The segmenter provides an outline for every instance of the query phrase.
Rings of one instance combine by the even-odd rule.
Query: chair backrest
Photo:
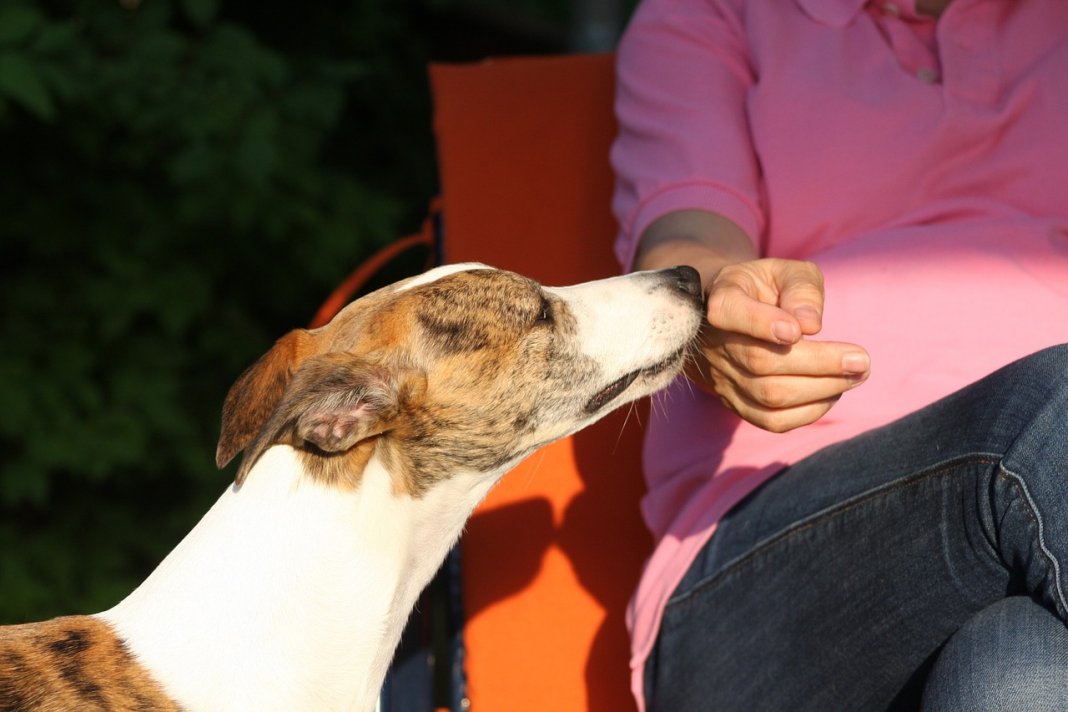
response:
[[[485,711],[623,711],[634,708],[628,689],[627,640],[623,613],[652,543],[640,519],[638,504],[644,487],[640,472],[640,422],[644,417],[644,404],[635,414],[617,413],[575,436],[540,450],[498,484],[470,521],[461,544],[467,675],[473,709]],[[430,69],[443,204],[444,253],[447,262],[478,261],[520,272],[549,285],[568,284],[611,275],[619,270],[610,250],[616,227],[609,208],[612,180],[607,154],[616,127],[612,113],[613,63],[611,55],[575,55],[562,57],[499,59],[471,65],[434,65]]]

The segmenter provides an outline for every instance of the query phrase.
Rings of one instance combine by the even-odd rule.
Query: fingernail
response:
[[[848,352],[842,358],[842,368],[845,373],[850,374],[864,374],[870,369],[870,358],[865,352]]]
[[[772,326],[772,332],[774,337],[779,341],[783,343],[793,343],[799,338],[798,327],[793,323],[786,321],[775,321]]]
[[[820,314],[818,310],[812,306],[804,305],[806,306],[801,306],[794,310],[794,316],[799,319],[813,320],[818,321],[820,320]]]

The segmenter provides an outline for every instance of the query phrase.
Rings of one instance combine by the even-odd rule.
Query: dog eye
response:
[[[543,296],[541,302],[538,315],[535,320],[535,324],[542,325],[551,325],[554,319],[552,303],[547,298]]]

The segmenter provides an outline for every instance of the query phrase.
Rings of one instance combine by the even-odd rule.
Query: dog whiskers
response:
[[[636,401],[632,401],[628,406],[625,416],[618,433],[616,441],[613,448],[613,454],[618,450],[619,445],[622,441],[624,433],[629,423],[631,415],[633,414],[638,424],[638,429],[642,428],[640,413]]]

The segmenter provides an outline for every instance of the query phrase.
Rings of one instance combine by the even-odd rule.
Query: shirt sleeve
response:
[[[639,237],[649,224],[666,213],[684,209],[701,209],[722,214],[742,228],[758,247],[765,223],[758,159],[754,153],[746,116],[746,95],[754,80],[745,41],[739,0],[645,0],[636,11],[617,51],[616,114],[620,128],[610,154],[616,177],[613,210],[621,228],[615,252],[625,270],[631,270]]]

